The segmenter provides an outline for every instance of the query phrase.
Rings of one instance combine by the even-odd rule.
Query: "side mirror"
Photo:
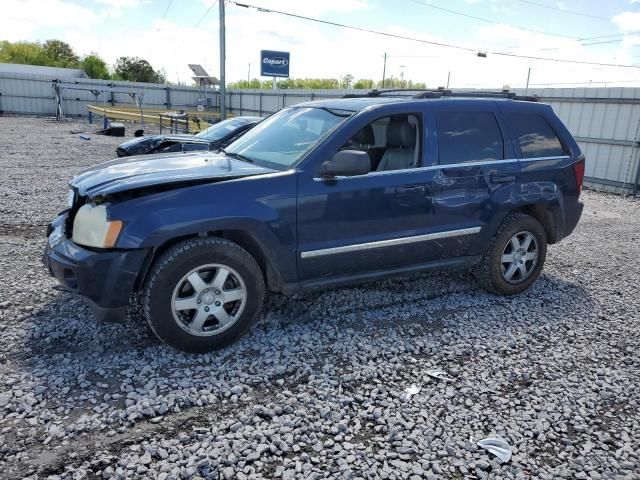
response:
[[[371,168],[369,156],[367,152],[356,150],[340,150],[331,159],[327,160],[321,164],[318,172],[320,176],[324,177],[347,176],[363,175],[369,173]]]

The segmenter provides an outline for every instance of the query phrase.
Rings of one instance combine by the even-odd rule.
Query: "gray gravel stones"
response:
[[[573,236],[550,248],[545,273],[528,293],[510,298],[490,296],[478,289],[466,272],[442,273],[297,296],[270,298],[260,321],[245,339],[223,351],[197,356],[178,353],[157,342],[138,317],[121,324],[96,323],[85,304],[57,289],[40,264],[45,224],[62,208],[68,179],[85,165],[111,157],[120,139],[93,136],[88,143],[67,132],[79,126],[44,120],[0,117],[0,166],[4,176],[0,189],[0,334],[0,477],[125,479],[266,478],[639,478],[640,470],[639,267],[640,201],[586,192],[584,217]],[[486,436],[501,436],[513,447],[512,459],[503,465],[475,443]],[[408,402],[402,394],[411,383],[422,387]],[[425,372],[442,369],[448,379],[434,379]]]

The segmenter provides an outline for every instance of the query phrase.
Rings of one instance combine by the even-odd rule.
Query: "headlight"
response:
[[[72,238],[75,243],[81,245],[99,248],[111,248],[115,246],[123,224],[120,220],[107,221],[107,210],[105,205],[92,205],[86,204],[79,208],[74,220]]]
[[[66,208],[71,208],[73,205],[75,197],[75,193],[73,189],[70,189],[67,195],[66,204]]]

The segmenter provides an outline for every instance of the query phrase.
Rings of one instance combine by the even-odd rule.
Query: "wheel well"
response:
[[[136,283],[136,292],[141,290],[151,266],[162,254],[175,245],[183,241],[200,236],[216,237],[226,239],[234,242],[247,251],[257,262],[263,274],[267,287],[272,291],[281,291],[281,282],[275,270],[268,259],[263,250],[255,239],[245,232],[240,230],[222,230],[218,231],[209,232],[205,235],[199,234],[194,234],[173,238],[153,250],[152,254],[147,259]]]
[[[557,226],[555,217],[553,212],[547,205],[541,204],[533,204],[520,207],[512,211],[524,213],[531,216],[537,220],[543,227],[547,236],[547,243],[552,244],[557,242]]]

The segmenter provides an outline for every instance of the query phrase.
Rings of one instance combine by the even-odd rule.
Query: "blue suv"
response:
[[[88,298],[99,316],[121,314],[135,299],[152,330],[162,340],[180,350],[199,353],[228,345],[247,331],[259,313],[266,291],[289,293],[438,269],[470,267],[480,285],[492,293],[507,295],[521,293],[535,281],[544,266],[548,244],[557,242],[574,230],[584,208],[579,200],[584,174],[584,158],[571,135],[549,106],[509,93],[457,93],[425,90],[410,98],[405,92],[377,91],[361,97],[314,101],[286,108],[269,117],[221,151],[133,157],[108,161],[83,171],[72,181],[66,210],[50,224],[44,262],[51,274],[69,289]]]

